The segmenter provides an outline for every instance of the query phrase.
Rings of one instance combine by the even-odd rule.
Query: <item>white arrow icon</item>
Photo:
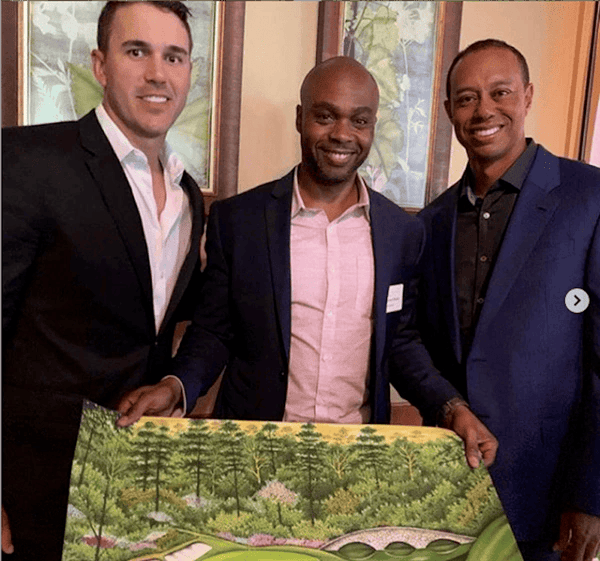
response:
[[[569,291],[566,295],[565,300],[565,304],[568,310],[574,313],[580,313],[587,309],[588,305],[589,307],[590,300],[589,296],[586,291],[580,288],[574,288]]]

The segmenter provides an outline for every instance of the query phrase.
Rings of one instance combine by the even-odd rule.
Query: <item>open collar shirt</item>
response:
[[[374,262],[369,210],[369,195],[364,182],[358,177],[359,200],[331,223],[323,209],[306,208],[299,190],[296,168],[294,180],[291,213],[291,338],[288,385],[284,421],[308,422],[363,423],[370,421],[370,409],[368,397],[370,352],[373,326]]]
[[[183,164],[166,142],[160,160],[163,168],[166,193],[165,206],[159,217],[154,196],[151,172],[146,154],[134,147],[110,117],[102,105],[96,107],[96,114],[99,122],[122,166],[132,191],[141,220],[147,247],[152,279],[153,301],[156,333],[159,332],[181,268],[191,246],[192,214],[188,197],[181,185],[184,169]]]
[[[538,144],[527,138],[527,148],[499,180],[495,182],[483,198],[476,196],[474,190],[474,177],[468,166],[461,180],[461,192],[458,203],[456,242],[456,285],[459,316],[464,355],[468,354],[481,309],[484,303],[488,284],[514,206],[534,160]]]

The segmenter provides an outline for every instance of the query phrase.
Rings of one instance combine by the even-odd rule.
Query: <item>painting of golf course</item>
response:
[[[309,424],[144,417],[132,427],[116,429],[117,414],[86,401],[73,465],[62,561],[234,561],[341,561],[345,560],[470,561],[523,561],[486,468],[468,469],[460,440],[451,432],[441,429],[409,426]]]

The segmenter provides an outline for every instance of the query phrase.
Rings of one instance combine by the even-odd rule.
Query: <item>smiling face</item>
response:
[[[318,67],[309,74],[303,85],[301,95],[301,105],[297,107],[296,127],[301,136],[302,160],[301,168],[307,172],[311,180],[320,185],[338,185],[354,182],[357,170],[367,157],[373,140],[379,94],[375,82],[366,70],[357,63],[340,58]]]
[[[95,77],[104,89],[103,104],[107,112],[136,148],[149,141],[163,142],[169,129],[184,108],[190,85],[191,68],[190,57],[190,43],[187,31],[182,22],[174,13],[141,2],[123,6],[116,11],[112,22],[106,53],[96,49],[91,53]]]
[[[457,138],[466,149],[471,167],[497,165],[504,170],[508,169],[526,148],[524,125],[525,118],[531,106],[534,85],[524,83],[520,67],[516,57],[511,51],[501,48],[488,48],[467,54],[455,67],[450,80],[450,99],[445,102],[446,111],[454,127]]]

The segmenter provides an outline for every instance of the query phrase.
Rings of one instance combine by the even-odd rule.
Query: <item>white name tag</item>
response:
[[[387,300],[386,313],[389,313],[401,310],[403,303],[403,284],[398,284],[396,285],[392,285],[389,287]]]

